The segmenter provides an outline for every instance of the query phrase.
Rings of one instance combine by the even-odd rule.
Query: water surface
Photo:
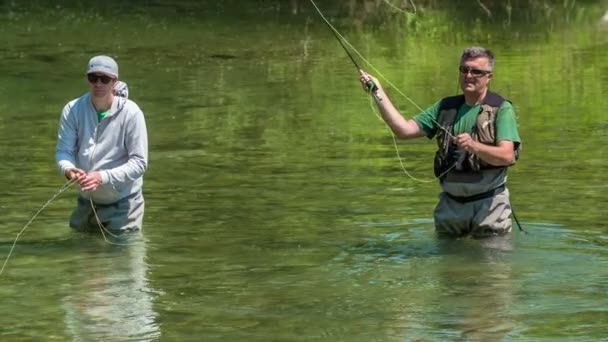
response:
[[[62,194],[25,230],[1,279],[0,334],[4,340],[75,340],[428,341],[439,340],[462,341],[597,341],[606,338],[608,237],[604,206],[607,188],[605,147],[608,142],[606,34],[597,22],[604,11],[597,3],[553,5],[551,14],[533,6],[508,13],[494,7],[491,19],[478,8],[421,3],[415,16],[392,11],[385,3],[371,9],[319,2],[334,25],[382,74],[412,101],[389,89],[394,101],[407,117],[457,91],[457,65],[461,49],[472,44],[492,47],[498,58],[492,89],[514,101],[524,147],[522,158],[509,174],[513,205],[528,234],[515,231],[508,240],[438,240],[433,233],[432,213],[439,185],[415,181],[403,173],[389,132],[373,111],[357,80],[356,71],[324,24],[307,2],[239,4],[183,1],[178,4],[120,5],[85,8],[77,3],[61,6],[40,1],[40,8],[4,4],[0,56],[0,133],[1,145],[0,254],[6,256],[18,232],[64,182],[54,166],[56,130],[62,105],[86,91],[85,62],[97,52],[115,55],[132,97],[146,113],[150,142],[150,166],[145,178],[146,218],[143,238],[126,246],[110,245],[100,236],[80,235],[67,228],[67,219],[75,201],[73,188]],[[418,179],[431,180],[434,142],[423,139],[397,143],[406,170]]]

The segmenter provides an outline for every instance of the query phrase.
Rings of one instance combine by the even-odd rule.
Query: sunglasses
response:
[[[459,70],[461,74],[466,75],[469,73],[474,77],[480,77],[485,76],[492,73],[491,71],[484,70],[463,66],[459,66]]]
[[[100,81],[104,84],[107,84],[114,79],[112,77],[104,75],[102,75],[88,74],[87,77],[89,82],[94,84],[98,82],[96,81]]]

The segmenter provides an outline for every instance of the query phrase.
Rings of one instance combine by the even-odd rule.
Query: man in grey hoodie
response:
[[[94,56],[87,65],[87,77],[90,91],[82,96],[67,103],[62,112],[58,132],[58,141],[56,151],[56,162],[61,172],[67,179],[75,181],[80,187],[76,207],[70,218],[70,226],[76,230],[89,231],[104,229],[113,232],[136,231],[142,228],[144,209],[144,199],[142,194],[143,174],[147,168],[148,152],[147,131],[143,111],[132,101],[127,99],[128,93],[126,85],[118,80],[118,65],[110,56]]]

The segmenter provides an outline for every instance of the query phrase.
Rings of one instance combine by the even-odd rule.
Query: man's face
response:
[[[92,73],[87,75],[88,82],[90,87],[91,94],[95,97],[104,97],[113,91],[114,86],[117,79],[102,73]]]
[[[459,78],[461,89],[466,93],[481,93],[486,90],[491,79],[492,75],[489,59],[486,57],[477,57],[479,58],[468,59],[464,60],[460,66],[460,80]]]

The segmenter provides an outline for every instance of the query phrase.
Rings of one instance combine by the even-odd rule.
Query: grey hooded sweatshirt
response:
[[[92,103],[90,92],[78,98],[71,101],[63,108],[58,131],[58,141],[56,149],[56,162],[63,176],[67,168],[78,168],[88,172],[99,171],[102,177],[102,183],[94,192],[80,192],[80,196],[86,199],[91,198],[95,203],[104,204],[113,203],[141,191],[143,180],[143,175],[147,167],[148,153],[148,143],[146,126],[143,111],[132,101],[115,95],[109,112],[99,123],[97,113]]]

